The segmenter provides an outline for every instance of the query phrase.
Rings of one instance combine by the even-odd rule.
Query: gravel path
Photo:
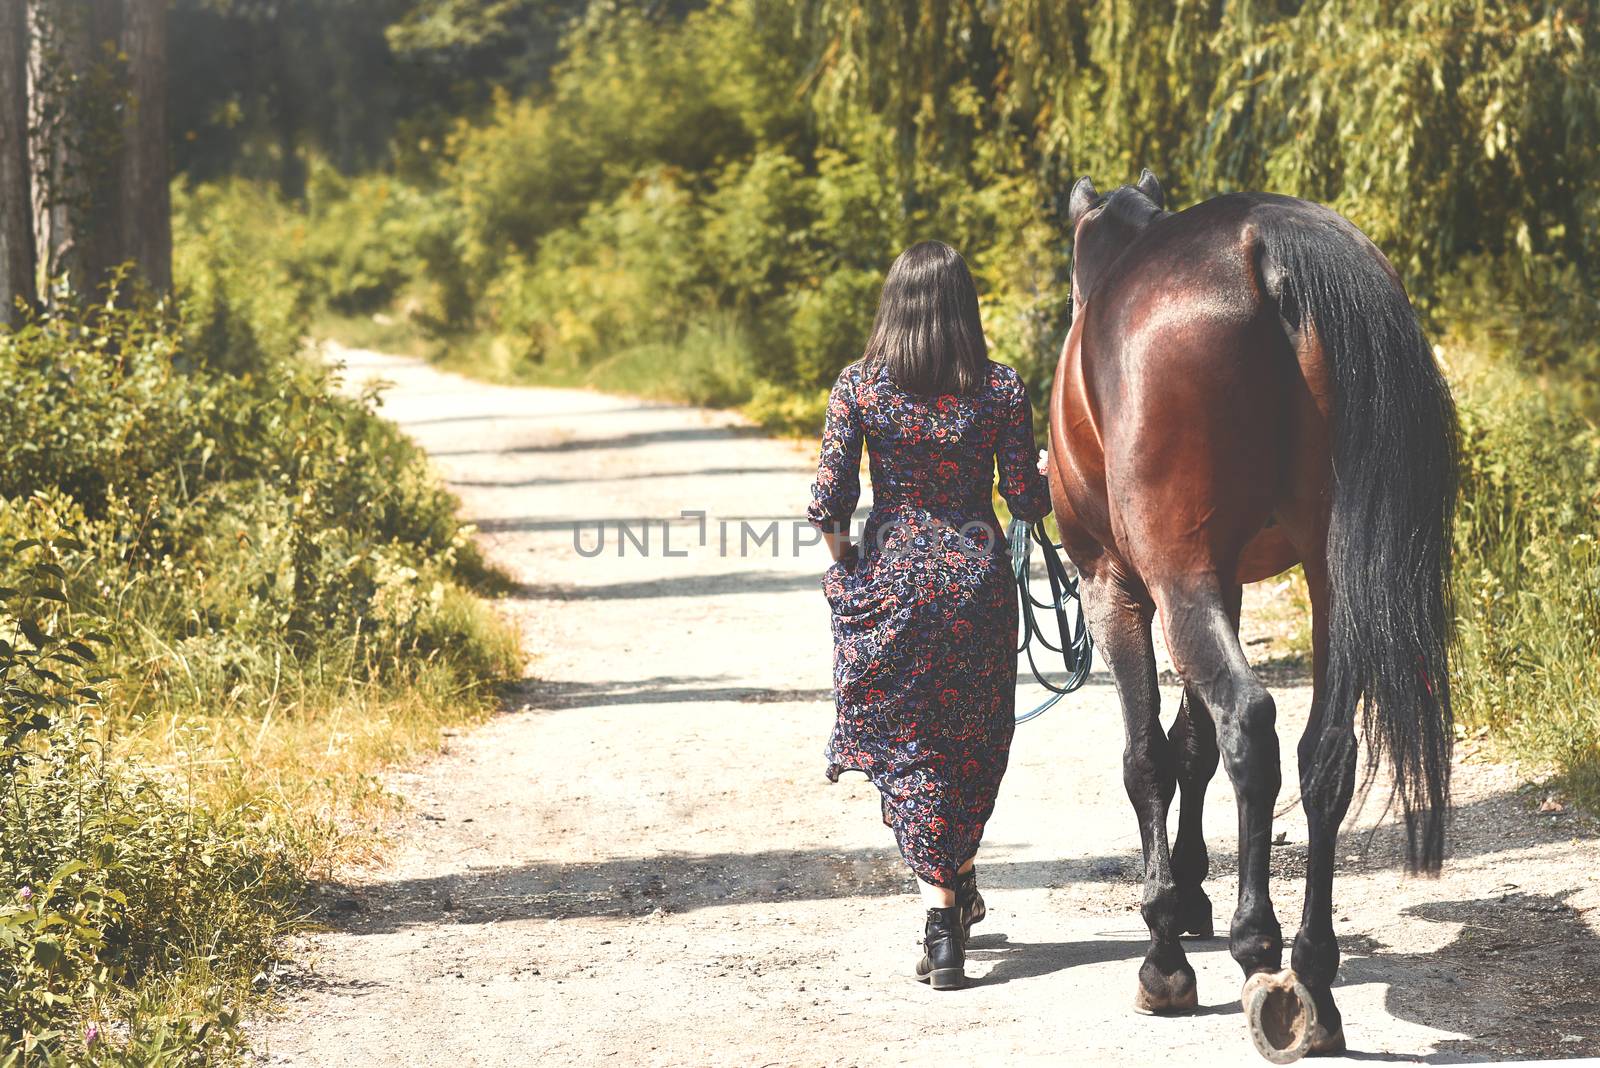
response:
[[[456,738],[437,760],[390,777],[410,803],[386,867],[352,872],[319,897],[330,929],[300,942],[278,1014],[254,1027],[264,1063],[316,1066],[597,1064],[728,1065],[1087,1062],[1256,1063],[1238,1008],[1239,976],[1222,939],[1189,943],[1202,999],[1198,1014],[1172,1019],[1137,1016],[1130,1008],[1146,939],[1139,913],[1139,844],[1120,776],[1121,724],[1114,691],[1103,673],[1041,720],[1023,727],[978,866],[991,908],[969,951],[973,989],[941,995],[907,979],[921,919],[870,786],[855,776],[828,785],[821,752],[831,718],[827,610],[817,585],[826,550],[792,542],[813,469],[808,449],[754,434],[736,416],[580,391],[493,386],[442,373],[416,361],[339,349],[354,383],[376,375],[392,383],[383,410],[430,451],[492,553],[522,585],[507,605],[525,632],[530,674],[504,715]],[[1449,1061],[1600,1054],[1599,840],[1594,822],[1569,811],[1544,813],[1510,768],[1467,762],[1458,767],[1454,854],[1437,882],[1402,875],[1394,831],[1371,800],[1342,840],[1335,921],[1346,955],[1337,992],[1355,1057]],[[1295,797],[1281,797],[1273,894],[1287,936],[1297,927],[1306,830]],[[1218,929],[1225,932],[1234,892],[1235,813],[1224,777],[1213,783],[1206,819]],[[1272,680],[1284,737],[1296,737],[1310,696],[1305,678],[1279,672]],[[618,547],[617,524],[648,520],[649,553]],[[589,558],[575,550],[574,523],[590,549],[605,519],[605,551]],[[705,546],[682,510],[707,512]],[[775,522],[781,544],[750,542]],[[662,520],[672,520],[671,557],[663,554]]]

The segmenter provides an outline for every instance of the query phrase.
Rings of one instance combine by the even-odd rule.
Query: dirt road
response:
[[[487,386],[415,362],[346,350],[350,378],[392,380],[384,410],[431,452],[491,551],[523,585],[509,605],[526,633],[531,675],[510,709],[427,765],[392,777],[410,807],[387,867],[353,873],[321,897],[331,930],[304,943],[279,1016],[256,1027],[264,1062],[307,1066],[601,1064],[820,1065],[1082,1063],[1257,1063],[1238,1009],[1240,978],[1222,939],[1190,942],[1202,1009],[1185,1018],[1143,1018],[1130,1009],[1143,948],[1138,835],[1120,783],[1121,724],[1114,692],[1103,673],[1041,720],[1023,727],[978,866],[991,910],[970,947],[971,990],[937,994],[908,979],[921,917],[868,783],[824,781],[822,749],[831,719],[827,614],[818,586],[824,548],[792,544],[813,469],[807,449],[755,435],[732,416],[584,392]],[[1593,821],[1568,811],[1541,813],[1509,768],[1459,765],[1453,857],[1437,882],[1403,876],[1394,833],[1370,802],[1341,842],[1335,921],[1346,955],[1337,992],[1352,1053],[1366,1060],[1600,1055],[1599,841]],[[1287,935],[1298,925],[1306,830],[1294,796],[1281,797],[1273,895]],[[1222,777],[1212,787],[1206,821],[1218,931],[1226,931],[1234,891],[1235,812]],[[1296,737],[1310,694],[1303,677],[1272,678],[1284,736]],[[649,545],[618,544],[619,522]],[[779,544],[751,542],[776,522]]]

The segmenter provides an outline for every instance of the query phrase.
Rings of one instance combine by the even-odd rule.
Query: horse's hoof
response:
[[[1241,1002],[1253,1042],[1261,1055],[1273,1064],[1286,1064],[1299,1060],[1310,1052],[1317,1030],[1317,1014],[1311,994],[1290,969],[1274,973],[1259,972],[1248,977],[1241,992]]]
[[[1214,924],[1208,919],[1203,922],[1196,921],[1190,924],[1180,933],[1180,937],[1188,938],[1211,939],[1215,937]]]
[[[1193,1011],[1198,1006],[1198,995],[1195,979],[1192,973],[1180,971],[1168,976],[1157,976],[1149,986],[1145,980],[1145,976],[1141,974],[1134,1001],[1134,1007],[1137,1012],[1148,1015],[1177,1015]]]

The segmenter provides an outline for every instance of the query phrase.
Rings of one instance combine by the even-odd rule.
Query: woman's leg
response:
[[[946,888],[933,885],[918,878],[917,880],[920,898],[928,908],[944,908],[956,904],[956,892],[954,888]],[[974,868],[975,854],[957,869],[957,875],[965,874]]]
[[[918,877],[919,896],[926,909],[922,956],[915,969],[916,978],[931,985],[935,990],[949,990],[964,986],[966,981],[964,969],[966,933],[955,889],[934,885]]]
[[[918,877],[917,881],[920,896],[924,905],[929,908],[947,908],[953,906],[956,902],[955,889],[936,886],[928,883]]]

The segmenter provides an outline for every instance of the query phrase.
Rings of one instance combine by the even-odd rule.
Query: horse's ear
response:
[[[1156,175],[1146,167],[1142,172],[1135,188],[1154,204],[1159,209],[1164,209],[1165,202],[1164,193]]]
[[[1082,217],[1098,201],[1098,194],[1090,177],[1085,175],[1076,182],[1071,192],[1068,204],[1067,220],[1070,226],[1075,227]]]

